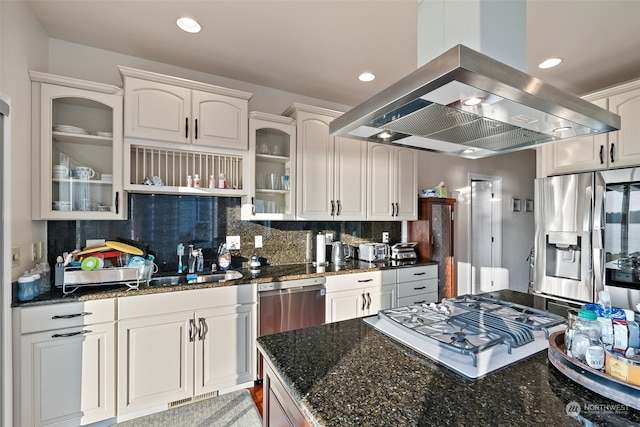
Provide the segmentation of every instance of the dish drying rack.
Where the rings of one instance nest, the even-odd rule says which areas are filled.
[[[65,267],[63,276],[62,287],[63,294],[66,295],[73,293],[79,288],[105,286],[124,285],[131,289],[139,289],[140,282],[139,277],[139,270],[136,268],[114,267],[87,271],[83,270],[79,267]],[[55,286],[60,287],[60,285]]]

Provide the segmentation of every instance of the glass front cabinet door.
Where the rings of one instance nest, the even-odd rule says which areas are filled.
[[[33,91],[33,165],[33,218],[55,220],[110,220],[126,218],[126,198],[123,193],[122,178],[123,147],[122,134],[123,101],[121,89],[113,86],[31,72]]]
[[[249,143],[251,162],[251,174],[249,195],[242,208],[242,219],[249,220],[293,220],[295,216],[295,201],[292,197],[295,193],[296,128],[294,119],[287,117],[251,111],[249,121]]]

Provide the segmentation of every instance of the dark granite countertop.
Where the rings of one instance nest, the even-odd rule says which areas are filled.
[[[433,261],[415,261],[401,262],[391,261],[371,263],[357,260],[348,262],[345,266],[336,266],[332,264],[319,268],[310,263],[303,264],[271,265],[264,266],[257,269],[242,268],[237,270],[243,275],[242,279],[219,282],[178,285],[152,287],[141,285],[139,289],[129,289],[125,286],[101,286],[80,288],[71,294],[63,295],[61,288],[54,288],[49,292],[42,294],[30,301],[20,302],[15,297],[15,288],[12,307],[21,307],[47,304],[82,301],[169,292],[246,284],[253,284],[277,282],[323,276],[346,274],[367,271],[435,264]]]
[[[469,381],[450,370],[387,337],[359,319],[345,321],[266,336],[258,338],[259,348],[268,359],[302,411],[312,423],[323,426],[439,426],[454,425],[477,426],[543,426],[596,425],[621,426],[640,425],[640,412],[605,398],[571,381],[548,362],[546,351],[504,368],[476,381]],[[489,296],[531,306],[540,305],[539,297],[512,291],[499,291]],[[565,409],[570,402],[577,402],[581,409],[578,419],[569,417]]]

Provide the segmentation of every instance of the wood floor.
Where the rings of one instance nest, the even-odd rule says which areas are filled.
[[[260,384],[250,388],[247,390],[249,390],[257,407],[261,417],[263,416],[263,388],[262,384]]]

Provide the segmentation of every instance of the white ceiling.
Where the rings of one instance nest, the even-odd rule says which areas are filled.
[[[208,0],[186,1],[158,0],[75,0],[24,0],[28,3],[50,37],[283,90],[346,105],[356,105],[413,71],[417,63],[416,19],[417,0]],[[640,0],[527,0],[527,72],[548,82],[576,94],[582,94],[635,78],[640,77]],[[176,28],[175,21],[181,14],[196,18],[204,29],[198,34],[187,34]],[[536,68],[539,61],[550,56],[560,56],[564,62],[555,69],[543,71]],[[363,71],[371,71],[378,76],[374,82],[360,83],[356,76]]]

